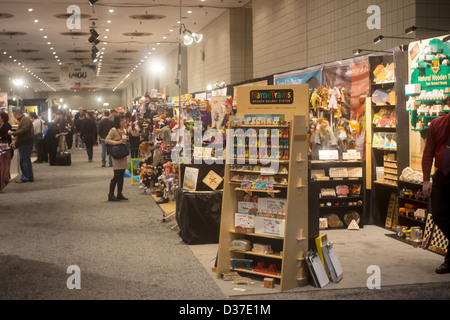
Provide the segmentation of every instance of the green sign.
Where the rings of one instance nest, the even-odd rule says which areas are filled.
[[[443,89],[446,87],[450,86],[450,43],[445,43],[438,39],[432,39],[417,56],[415,63],[412,64],[413,70],[411,77],[411,84],[420,84],[423,90],[430,89]]]

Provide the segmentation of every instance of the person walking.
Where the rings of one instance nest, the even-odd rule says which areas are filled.
[[[97,126],[94,119],[94,115],[91,113],[87,113],[86,118],[83,122],[81,129],[80,134],[81,141],[85,144],[89,162],[92,162],[93,158],[93,147],[96,141],[97,137]]]
[[[69,114],[65,115],[65,127],[67,131],[66,140],[68,150],[71,150],[73,145],[73,138],[74,134],[73,127],[73,121],[71,115],[72,114]]]
[[[112,120],[109,116],[110,114],[108,110],[104,110],[104,117],[100,120],[98,129],[98,133],[100,141],[101,147],[101,153],[102,167],[106,167],[106,162],[107,150],[105,140],[111,129],[112,127],[113,129],[114,124]],[[111,167],[113,166],[112,161],[111,155],[108,155],[109,165]]]
[[[110,182],[110,185],[108,197],[108,201],[112,201],[129,200],[123,196],[122,191],[123,191],[124,177],[125,172],[128,167],[128,156],[120,159],[112,159],[114,174],[113,178]],[[126,121],[123,116],[115,116],[114,121],[114,126],[109,132],[104,142],[109,145],[117,145],[122,144],[126,145],[127,141],[125,129]],[[113,194],[117,185],[117,197]]]
[[[46,113],[42,111],[39,117],[43,122],[44,123],[44,127],[42,143],[42,153],[41,158],[43,162],[48,162],[48,146],[46,145],[45,136],[46,131],[47,133],[49,123],[48,122],[46,119]]]
[[[29,116],[33,124],[34,133],[35,137],[34,143],[36,148],[37,155],[37,159],[32,163],[44,163],[43,159],[44,159],[43,155],[45,152],[44,142],[43,139],[43,135],[45,128],[44,121],[38,118],[37,114],[34,112],[30,112]]]
[[[425,146],[423,153],[422,164],[422,168],[424,181],[423,186],[423,192],[426,197],[431,198],[431,211],[434,222],[450,241],[450,114],[438,118],[433,120],[428,128]],[[439,274],[445,274],[450,273],[450,251],[447,247],[447,253],[443,264],[434,271]],[[433,163],[433,159],[436,170],[432,177],[432,182],[430,176]],[[450,105],[450,97],[446,104]]]
[[[79,147],[80,151],[83,147],[84,149],[84,144],[82,142],[80,138],[80,133],[82,126],[82,124],[85,119],[85,113],[83,107],[79,107],[79,112],[75,115],[74,120],[75,139],[76,147]]]
[[[21,183],[34,182],[34,177],[31,159],[31,153],[33,148],[35,136],[34,135],[33,122],[25,115],[20,107],[13,111],[14,118],[19,122],[17,130],[14,132],[11,130],[7,133],[15,138],[15,141],[11,144],[15,147],[18,147],[19,151],[20,162],[20,166],[22,173],[21,177],[14,182]]]

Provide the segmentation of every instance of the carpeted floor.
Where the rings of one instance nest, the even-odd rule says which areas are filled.
[[[369,290],[363,286],[355,287],[336,286],[321,290],[311,287],[284,293],[227,295],[211,275],[210,267],[201,260],[195,249],[183,243],[177,232],[171,230],[174,222],[162,223],[163,213],[151,197],[140,192],[137,185],[132,186],[129,179],[125,180],[124,194],[131,200],[114,204],[107,201],[108,186],[112,175],[112,168],[100,166],[100,147],[95,147],[94,152],[94,162],[89,163],[84,150],[72,150],[72,167],[51,167],[47,164],[34,164],[35,183],[17,184],[11,182],[0,194],[0,300],[72,300],[228,300],[284,300],[339,299],[364,300],[421,299],[448,300],[450,296],[450,283],[447,276],[431,283],[403,283],[382,286],[382,290]],[[67,274],[67,267],[77,265],[81,271],[81,290],[68,290],[66,283],[71,274]],[[342,256],[344,264],[352,256]],[[369,250],[373,244],[365,243]],[[358,249],[355,243],[352,250]]]

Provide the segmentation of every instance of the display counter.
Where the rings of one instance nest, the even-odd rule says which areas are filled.
[[[214,244],[219,242],[222,201],[222,194],[223,182],[220,183],[214,191],[203,181],[210,171],[214,171],[218,176],[223,177],[225,166],[218,164],[208,165],[204,163],[197,165],[194,164],[190,165],[184,164],[180,166],[180,188],[176,195],[176,218],[182,240],[189,245]],[[195,190],[189,191],[182,189],[186,168],[198,169],[197,181]]]
[[[0,153],[0,190],[1,190],[8,184],[11,179],[10,171],[11,161],[11,150],[5,150]]]

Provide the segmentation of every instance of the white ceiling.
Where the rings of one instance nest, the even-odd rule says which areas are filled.
[[[178,23],[180,15],[180,0],[120,0],[102,0],[91,6],[87,0],[59,0],[49,1],[27,0],[10,1],[0,0],[0,74],[24,78],[26,85],[38,91],[61,91],[70,90],[70,86],[62,85],[59,78],[61,66],[88,64],[92,64],[91,53],[92,45],[88,42],[90,26],[94,23],[102,41],[96,46],[103,54],[100,71],[92,87],[110,90],[114,89],[140,61],[156,56],[163,57],[178,48]],[[182,22],[193,32],[199,31],[223,12],[226,8],[246,6],[250,0],[182,0]],[[67,9],[69,5],[77,5],[81,10],[81,14],[86,16],[81,18],[81,29],[70,30],[66,25],[67,17]],[[162,19],[133,19],[133,15],[162,15]],[[140,36],[125,35],[125,33],[150,33],[150,35]],[[124,82],[118,90],[128,83]]]

